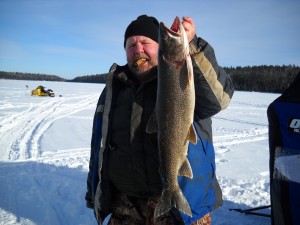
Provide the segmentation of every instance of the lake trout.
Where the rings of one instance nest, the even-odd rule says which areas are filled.
[[[197,136],[193,126],[193,120],[195,104],[195,96],[193,71],[192,62],[189,53],[189,44],[187,36],[183,26],[178,17],[176,17],[170,29],[161,21],[159,28],[159,45],[158,68],[158,85],[156,106],[154,113],[150,118],[147,127],[147,133],[158,132],[158,139],[160,166],[160,171],[162,178],[163,188],[160,200],[155,208],[154,219],[166,213],[174,207],[187,215],[192,216],[190,207],[178,184],[178,176],[185,176],[191,178],[193,177],[191,166],[187,158],[187,154],[189,141],[197,143]]]

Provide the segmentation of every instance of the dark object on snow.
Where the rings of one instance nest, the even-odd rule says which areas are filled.
[[[269,139],[270,159],[269,163],[270,169],[270,186],[272,225],[299,225],[300,217],[300,136],[300,73],[298,73],[297,77],[287,90],[284,91],[281,96],[276,99],[269,105],[267,113],[269,124]]]
[[[41,86],[38,86],[36,89],[32,90],[32,91],[31,95],[38,96],[46,96],[55,97],[55,95],[53,91],[53,90],[50,89],[46,90],[45,91],[45,87]]]
[[[256,211],[269,208],[270,207],[272,206],[270,205],[266,206],[264,206],[252,208],[243,210],[238,208],[234,209],[230,209],[231,211],[235,211],[248,215],[253,215],[267,217],[272,217],[270,216],[272,215],[259,212],[256,212]]]

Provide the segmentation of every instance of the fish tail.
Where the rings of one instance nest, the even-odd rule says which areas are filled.
[[[155,209],[154,213],[154,217],[155,219],[165,214],[170,211],[173,207],[191,217],[192,213],[189,205],[187,201],[179,187],[174,191],[175,190],[164,190],[160,199]]]

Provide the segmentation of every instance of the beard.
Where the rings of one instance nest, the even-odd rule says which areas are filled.
[[[155,60],[150,59],[150,58],[145,55],[136,55],[132,61],[129,61],[128,59],[128,66],[130,70],[136,78],[140,81],[144,81],[148,79],[156,70],[157,66],[157,59]],[[141,64],[139,65],[138,66],[137,61],[141,58],[146,60]]]
[[[130,69],[132,73],[140,83],[142,83],[151,79],[151,77],[154,77],[157,72],[157,66],[154,66],[146,70],[132,69],[134,70]]]

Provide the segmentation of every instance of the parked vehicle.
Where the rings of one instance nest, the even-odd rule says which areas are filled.
[[[55,95],[53,91],[54,90],[48,89],[46,91],[45,87],[41,86],[38,86],[36,89],[32,90],[31,95],[36,96],[44,96],[55,97]]]

